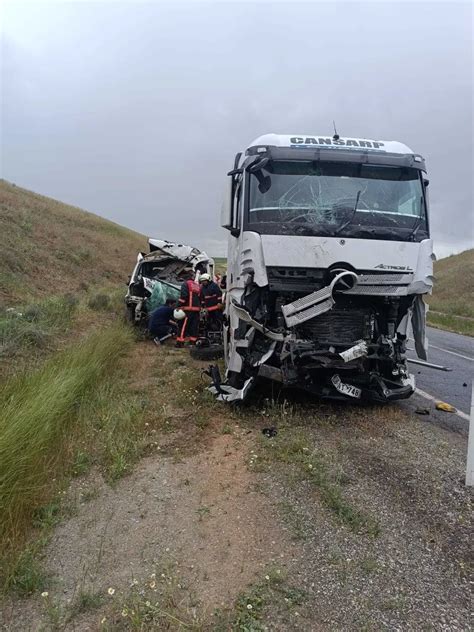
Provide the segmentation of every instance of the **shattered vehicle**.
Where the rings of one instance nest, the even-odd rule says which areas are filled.
[[[165,303],[167,298],[177,299],[182,281],[182,275],[192,269],[198,275],[204,273],[213,274],[214,262],[206,253],[194,247],[156,239],[148,239],[150,251],[148,254],[140,252],[137,257],[137,262],[128,283],[128,289],[125,300],[127,319],[136,324],[146,325],[148,314],[157,306]]]
[[[222,401],[244,400],[258,378],[268,378],[288,387],[298,387],[323,398],[385,402],[409,397],[415,390],[414,376],[409,373],[406,357],[407,339],[412,330],[418,358],[426,359],[427,342],[425,336],[426,307],[422,295],[432,292],[434,247],[429,235],[427,180],[424,159],[400,142],[319,136],[296,136],[270,134],[259,137],[242,153],[237,154],[228,181],[221,223],[229,232],[225,331],[224,335],[226,375],[223,381],[214,366],[212,392]]]

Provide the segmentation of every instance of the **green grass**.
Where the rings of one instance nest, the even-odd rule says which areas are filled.
[[[60,297],[54,297],[19,308],[12,312],[4,310],[0,315],[0,361],[9,362],[22,353],[34,354],[39,350],[43,350],[47,348],[53,343],[56,336],[67,329],[70,324],[78,304],[78,299],[72,295],[67,295]]]
[[[295,608],[303,605],[307,597],[304,590],[288,585],[284,574],[279,569],[270,569],[261,581],[252,585],[237,598],[233,612],[222,613],[217,618],[216,623],[213,628],[217,632],[226,632],[230,630],[236,632],[263,632],[269,629],[266,622],[274,619],[275,611],[279,612],[288,629],[292,629],[291,615],[295,613]]]
[[[6,384],[0,400],[0,514],[2,518],[0,525],[0,552],[15,549],[38,518],[38,511],[50,501],[58,487],[62,474],[73,466],[75,457],[74,443],[81,434],[85,418],[81,412],[103,382],[113,371],[118,359],[131,345],[133,338],[132,333],[124,327],[115,325],[108,329],[93,333],[83,341],[54,355],[35,371],[11,378]],[[54,510],[51,515],[42,517],[54,520]]]
[[[37,591],[43,590],[47,587],[49,579],[43,570],[39,560],[39,552],[44,543],[41,538],[24,549],[17,555],[3,559],[4,568],[0,571],[1,587],[5,592],[14,592],[21,596],[25,596]],[[0,556],[0,563],[2,560],[2,556]]]
[[[429,311],[427,321],[430,326],[457,333],[474,337],[474,318],[470,319],[465,317],[460,317],[452,314],[436,313],[432,311]]]
[[[143,455],[147,441],[143,431],[145,412],[148,401],[141,396],[130,392],[127,388],[126,382],[127,374],[126,370],[116,376],[115,381],[105,383],[98,388],[94,397],[84,406],[81,416],[83,426],[87,429],[87,436],[90,442],[87,446],[88,466],[95,462],[102,468],[105,478],[109,483],[113,483],[129,472],[133,464]]]
[[[428,315],[428,324],[443,329],[470,336],[474,336],[474,249],[470,249],[459,254],[448,257],[435,262],[434,269],[435,280],[434,284],[433,295],[427,298],[430,308]]]
[[[104,603],[104,597],[101,593],[88,590],[81,590],[73,603],[68,617],[71,619],[80,614],[98,609]]]
[[[434,267],[435,282],[432,296],[427,298],[432,310],[450,315],[464,316],[474,318],[474,249],[470,249],[459,254],[448,257],[435,262]]]
[[[137,581],[127,595],[116,595],[111,604],[111,608],[107,614],[107,621],[101,629],[113,632],[131,632],[192,630],[196,632],[211,629],[203,624],[197,617],[196,610],[197,603],[192,594],[187,588],[182,577],[176,574],[175,566],[170,563],[157,570],[144,580]]]
[[[324,506],[331,512],[340,523],[348,527],[355,532],[365,533],[373,537],[379,536],[380,527],[375,519],[356,507],[346,498],[342,488],[347,481],[347,477],[337,464],[330,462],[328,456],[311,445],[307,435],[302,429],[292,427],[280,428],[279,434],[274,439],[264,439],[260,441],[261,449],[261,457],[255,461],[250,456],[250,463],[253,469],[265,468],[267,464],[273,461],[284,463],[297,468],[299,478],[308,482],[317,489],[319,497]]]

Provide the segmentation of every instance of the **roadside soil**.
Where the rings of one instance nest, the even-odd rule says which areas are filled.
[[[472,494],[462,483],[467,438],[434,425],[395,406],[383,408],[352,408],[289,400],[277,403],[261,397],[245,409],[231,409],[215,403],[206,395],[198,374],[205,365],[191,360],[187,352],[140,341],[129,355],[130,390],[151,396],[146,453],[129,474],[111,487],[96,467],[72,482],[63,500],[75,510],[53,530],[41,562],[50,579],[46,596],[8,597],[1,608],[0,629],[16,631],[59,630],[233,630],[467,630],[470,626],[470,590],[472,586],[470,540],[473,530]],[[350,527],[339,508],[327,501],[304,459],[307,453],[323,461],[325,470],[347,505],[365,514],[379,526],[375,534]],[[130,616],[141,608],[128,605],[134,593],[144,600],[166,593],[166,626]],[[270,573],[279,573],[286,590],[260,592],[258,613],[251,594]],[[248,596],[246,626],[235,617],[244,594]],[[299,447],[282,459],[275,456],[297,441]],[[275,427],[279,434],[269,439],[260,432],[266,427]]]

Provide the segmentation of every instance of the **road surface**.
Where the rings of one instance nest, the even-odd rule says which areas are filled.
[[[428,328],[427,333],[429,340],[428,361],[437,364],[450,367],[453,371],[445,372],[410,364],[411,372],[415,375],[417,388],[424,394],[430,395],[435,399],[444,401],[455,406],[466,420],[470,410],[471,398],[471,388],[474,365],[474,339],[469,337],[432,328]],[[407,355],[413,358],[417,357],[415,351],[409,351]],[[413,349],[413,340],[409,346]]]

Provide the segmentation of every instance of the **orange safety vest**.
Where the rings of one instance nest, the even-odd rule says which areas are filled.
[[[178,302],[181,308],[185,311],[200,311],[201,306],[200,295],[200,291],[201,289],[199,284],[192,280],[189,280],[181,285],[181,294]]]

